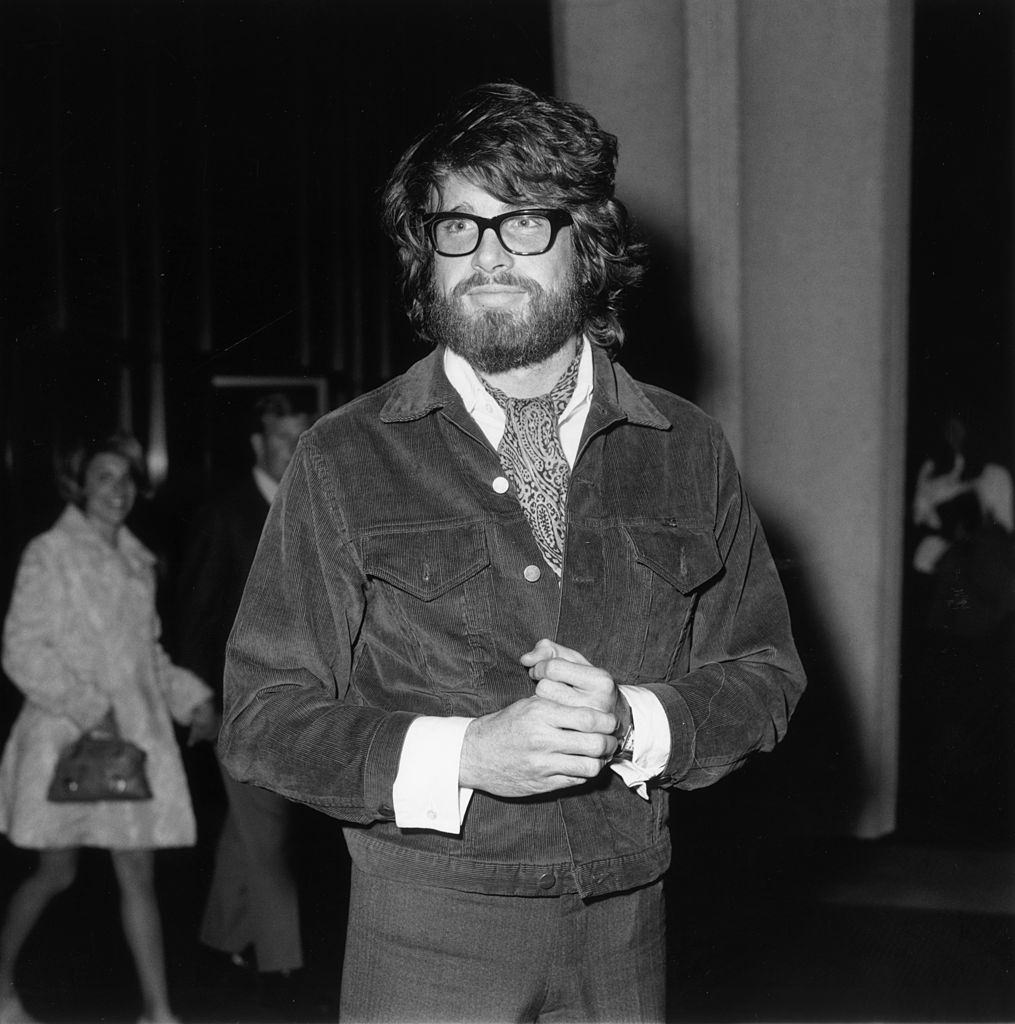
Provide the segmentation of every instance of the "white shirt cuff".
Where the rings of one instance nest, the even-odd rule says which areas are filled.
[[[473,790],[459,785],[460,758],[465,732],[472,719],[465,717],[445,717],[423,716],[414,720],[407,731],[392,792],[396,825],[401,828],[418,828],[454,834],[460,833],[462,824]]]
[[[611,762],[610,767],[633,789],[644,799],[648,799],[647,781],[662,773],[669,759],[670,751],[670,732],[669,723],[661,701],[650,690],[634,686],[619,686],[631,707],[634,730],[634,748],[631,760]]]

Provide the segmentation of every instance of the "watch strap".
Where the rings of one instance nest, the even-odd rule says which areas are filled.
[[[627,709],[627,721],[626,728],[622,721],[614,735],[618,738],[618,745],[613,756],[612,761],[629,761],[633,759],[634,747],[634,731],[633,713],[630,706],[625,697],[621,694],[619,699],[623,701]]]

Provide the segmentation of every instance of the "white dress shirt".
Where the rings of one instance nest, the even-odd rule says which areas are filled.
[[[255,464],[252,470],[255,483],[258,489],[269,505],[272,503],[279,487],[279,483],[264,470]]]

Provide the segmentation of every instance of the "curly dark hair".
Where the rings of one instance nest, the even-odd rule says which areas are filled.
[[[623,343],[624,331],[619,318],[622,294],[644,274],[644,245],[634,238],[625,206],[614,197],[617,137],[601,129],[594,118],[581,106],[510,83],[488,83],[465,92],[426,134],[413,143],[397,163],[382,194],[383,225],[396,247],[402,271],[402,289],[409,320],[422,336],[424,304],[432,274],[434,255],[423,228],[423,217],[437,208],[442,182],[448,174],[458,174],[504,202],[564,208],[572,215],[576,281],[588,311],[582,328],[592,341],[614,355]]]

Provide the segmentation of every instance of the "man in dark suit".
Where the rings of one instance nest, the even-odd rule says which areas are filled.
[[[180,573],[179,605],[180,661],[221,693],[225,647],[272,498],[295,450],[296,442],[309,423],[307,415],[296,410],[287,395],[275,393],[259,399],[252,411],[249,439],[255,459],[251,472],[211,502],[198,518]],[[303,965],[297,888],[287,854],[291,825],[291,806],[285,799],[262,788],[241,784],[222,772],[229,807],[217,846],[214,872],[201,927],[201,942],[232,957],[234,963],[246,962],[244,954],[251,947],[257,970],[268,991],[284,987],[284,980]]]

